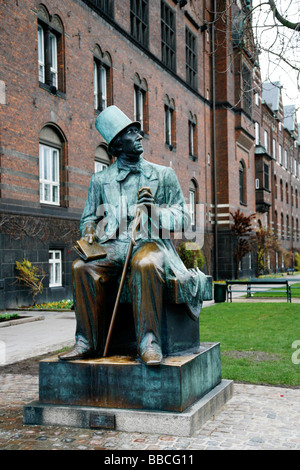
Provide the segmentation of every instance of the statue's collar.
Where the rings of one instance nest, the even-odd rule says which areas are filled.
[[[117,162],[118,171],[118,175],[116,179],[117,181],[121,181],[125,179],[128,175],[130,173],[140,173],[144,175],[148,178],[150,178],[152,173],[152,169],[148,162],[147,162],[142,158],[144,157],[139,157],[139,160],[135,162],[129,162],[125,159],[118,157]]]

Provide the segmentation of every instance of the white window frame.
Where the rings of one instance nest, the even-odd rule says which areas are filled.
[[[191,121],[189,119],[189,152],[190,156],[194,156],[195,154],[194,144],[195,132],[195,124]]]
[[[134,120],[140,122],[141,126],[141,130],[143,130],[144,116],[144,109],[145,93],[140,89],[136,86],[134,86]]]
[[[260,126],[258,122],[255,122],[255,144],[258,145],[259,145],[260,141]]]
[[[98,110],[99,108],[99,98],[101,99],[101,110],[104,110],[107,106],[107,79],[108,81],[107,72],[107,68],[101,63],[95,60],[94,61],[94,109]],[[99,97],[99,83],[101,84],[101,97]]]
[[[109,166],[107,163],[104,163],[100,161],[96,160],[95,159],[94,166],[94,171],[95,173],[103,171],[103,170]]]
[[[273,141],[273,157],[276,161],[276,141],[273,137],[272,143]]]
[[[288,155],[287,150],[284,150],[284,165],[287,170],[288,168]]]
[[[49,287],[61,287],[62,285],[62,251],[60,250],[49,250]]]
[[[51,85],[56,87],[57,89],[58,87],[58,76],[57,55],[57,36],[50,32],[49,37],[50,57],[50,69],[51,81]]]
[[[269,136],[268,131],[265,130],[264,133],[264,146],[267,152],[268,152],[268,140]]]
[[[165,129],[165,143],[168,145],[172,145],[172,110],[169,106],[165,106],[165,117],[164,121]]]
[[[45,83],[45,66],[44,45],[44,32],[43,28],[39,25],[38,26],[38,65],[39,69],[38,73],[39,79],[40,82]]]
[[[195,191],[191,189],[189,191],[189,203],[190,209],[191,225],[195,225],[196,222],[195,217]]]
[[[60,205],[60,182],[59,173],[60,153],[59,149],[43,144],[39,144],[39,164],[40,192],[40,202],[46,204],[56,205]],[[47,190],[49,195],[47,197]]]
[[[282,147],[280,144],[278,147],[278,161],[281,166],[282,164]]]

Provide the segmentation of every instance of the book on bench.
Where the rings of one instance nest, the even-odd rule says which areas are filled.
[[[75,243],[75,244],[73,248],[74,250],[83,260],[88,261],[104,258],[105,257],[107,253],[106,252],[102,246],[95,242],[91,244],[86,241],[87,240],[81,239]]]

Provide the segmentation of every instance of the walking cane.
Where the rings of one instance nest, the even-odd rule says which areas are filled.
[[[108,348],[114,324],[117,311],[119,304],[122,291],[124,284],[127,271],[129,262],[132,252],[133,247],[136,243],[135,241],[136,233],[138,226],[140,222],[141,215],[141,211],[138,207],[133,222],[132,232],[130,241],[125,261],[121,278],[120,283],[112,316],[108,333],[104,350],[103,357],[106,357]]]

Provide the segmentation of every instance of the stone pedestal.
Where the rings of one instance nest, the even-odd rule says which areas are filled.
[[[135,358],[123,356],[65,362],[61,361],[55,356],[40,362],[39,385],[39,400],[24,407],[24,424],[53,424],[67,426],[114,429],[122,431],[147,432],[181,435],[190,435],[210,417],[216,413],[232,395],[232,382],[221,380],[220,343],[201,343],[199,351],[166,357],[161,365],[153,367],[146,366]]]

